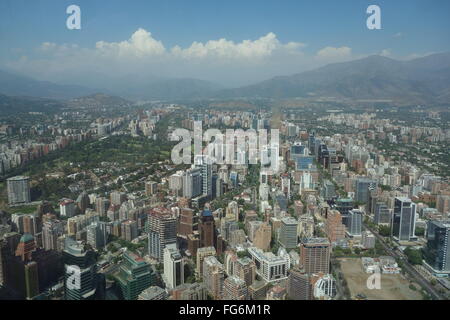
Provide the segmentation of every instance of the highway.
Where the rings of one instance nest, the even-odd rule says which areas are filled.
[[[446,298],[441,295],[412,265],[408,261],[404,254],[400,254],[394,250],[393,250],[385,243],[383,238],[376,232],[365,224],[363,223],[364,228],[372,232],[377,238],[380,242],[384,249],[392,256],[398,259],[402,260],[403,264],[402,268],[410,275],[412,279],[418,283],[433,299],[438,300],[446,300]]]

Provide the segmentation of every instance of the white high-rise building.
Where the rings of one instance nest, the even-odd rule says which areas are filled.
[[[180,253],[176,248],[174,244],[169,246],[164,249],[164,279],[168,289],[172,289],[180,285],[184,284],[184,262]]]
[[[65,199],[60,202],[60,215],[64,217],[70,217],[68,218],[75,216],[75,201],[74,201],[70,199]]]
[[[202,181],[201,168],[195,168],[187,170],[183,176],[183,197],[189,198],[193,198],[198,196],[202,194]]]

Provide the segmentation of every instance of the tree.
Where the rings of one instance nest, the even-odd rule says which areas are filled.
[[[415,231],[415,235],[418,236],[424,236],[425,232],[425,229],[421,227],[416,227]]]
[[[404,251],[404,252],[407,257],[409,262],[415,265],[419,265],[422,264],[422,254],[421,250],[417,249],[414,249],[410,247],[407,247]]]
[[[389,226],[381,225],[379,227],[379,234],[382,236],[387,237],[391,235],[391,230]]]

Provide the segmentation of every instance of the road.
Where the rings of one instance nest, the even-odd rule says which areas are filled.
[[[363,226],[374,234],[380,242],[384,249],[392,256],[403,261],[403,269],[408,272],[412,279],[418,283],[433,299],[440,300],[446,300],[446,298],[441,295],[418,271],[409,263],[404,255],[399,253],[392,249],[385,243],[383,238],[375,231],[363,223]]]

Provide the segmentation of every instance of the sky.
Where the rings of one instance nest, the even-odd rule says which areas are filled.
[[[42,80],[64,83],[98,86],[109,81],[119,83],[128,79],[193,78],[212,81],[223,86],[232,87],[253,83],[275,76],[292,74],[329,64],[356,59],[374,54],[378,54],[397,59],[410,59],[434,53],[450,51],[450,0],[370,0],[348,0],[344,1],[326,0],[258,0],[225,0],[159,0],[107,0],[1,0],[0,5],[0,69],[17,72]],[[66,8],[73,3],[81,8],[81,30],[68,30]],[[368,5],[377,4],[381,10],[381,30],[369,30],[366,25]]]

